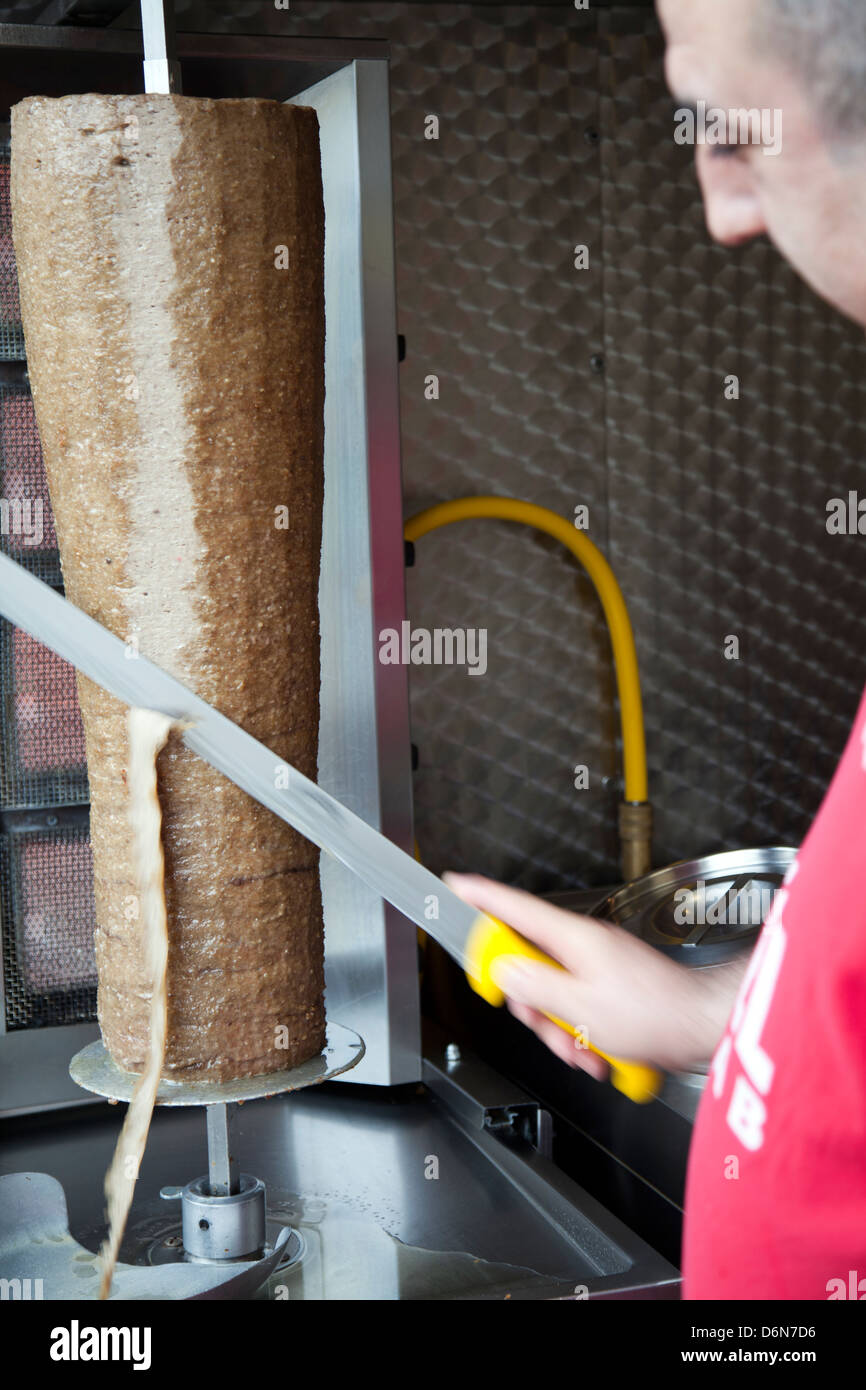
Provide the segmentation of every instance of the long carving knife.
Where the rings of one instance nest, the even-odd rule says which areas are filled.
[[[144,83],[146,93],[180,94],[182,89],[181,70],[176,57],[175,8],[174,0],[140,0],[142,30]]]
[[[154,709],[187,726],[181,735],[186,746],[326,852],[337,858],[378,894],[424,930],[461,964],[474,989],[491,1004],[500,1005],[506,1000],[491,974],[496,959],[516,955],[558,966],[510,928],[465,903],[436,876],[350,810],[171,676],[6,556],[0,554],[0,613],[128,705]],[[599,1053],[610,1063],[613,1084],[636,1102],[648,1101],[657,1093],[661,1080],[658,1071],[639,1063],[627,1062]],[[558,1025],[578,1039],[578,1030],[557,1019]]]

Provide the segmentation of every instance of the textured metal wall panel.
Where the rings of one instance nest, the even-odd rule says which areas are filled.
[[[417,46],[409,39],[393,60],[395,123],[403,135],[395,153],[399,309],[408,347],[401,379],[406,514],[435,501],[478,492],[526,498],[571,516],[577,503],[589,506],[593,537],[606,540],[606,476],[604,458],[604,381],[590,366],[604,335],[599,277],[573,268],[575,243],[601,243],[599,152],[585,137],[598,128],[595,48],[568,34],[568,16],[513,10],[467,16],[451,27],[447,45],[436,13],[416,6],[410,21],[429,63],[426,83],[419,83]],[[449,528],[419,541],[407,588],[413,626],[484,628],[488,635],[488,670],[483,679],[446,667],[412,668],[412,726],[421,759],[416,782],[416,826],[422,854],[433,866],[478,867],[516,882],[555,881],[573,869],[585,848],[601,862],[615,854],[611,795],[601,780],[616,770],[611,738],[611,674],[606,634],[594,591],[566,551],[523,527],[482,520]],[[591,767],[590,789],[576,792],[572,768],[579,762]],[[440,140],[423,140],[424,113],[440,116]],[[440,376],[440,400],[425,400],[426,374]]]
[[[799,843],[816,810],[847,736],[866,677],[866,574],[860,537],[831,538],[826,531],[826,502],[863,484],[866,361],[862,332],[816,298],[764,240],[734,252],[709,242],[689,151],[674,145],[671,101],[662,82],[663,44],[649,17],[621,14],[602,61],[607,397],[607,460],[610,483],[611,560],[629,597],[642,664],[650,747],[652,796],[657,805],[657,862],[748,844]],[[740,660],[724,659],[726,636],[740,638]],[[727,375],[740,378],[740,400],[725,400]]]

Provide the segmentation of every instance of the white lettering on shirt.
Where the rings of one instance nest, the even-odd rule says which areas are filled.
[[[770,1093],[775,1073],[775,1062],[761,1043],[781,971],[787,944],[787,937],[783,923],[783,914],[790,895],[788,888],[796,876],[799,864],[794,860],[774,901],[751,959],[736,1000],[728,1028],[714,1058],[711,1071],[713,1097],[721,1099],[732,1054],[736,1055],[742,1069],[735,1079],[726,1117],[727,1124],[739,1142],[752,1151],[761,1149],[769,1110],[764,1100]]]
[[[764,1127],[767,1116],[767,1108],[744,1076],[739,1075],[735,1082],[726,1119],[729,1127],[744,1146],[750,1150],[757,1151],[762,1146],[764,1137]]]

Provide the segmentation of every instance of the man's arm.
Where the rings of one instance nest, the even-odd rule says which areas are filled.
[[[680,965],[617,926],[573,914],[523,892],[480,877],[447,874],[449,886],[472,905],[504,921],[566,967],[563,971],[515,957],[502,960],[495,978],[508,997],[510,1010],[566,1062],[600,1078],[607,1074],[607,1064],[594,1053],[576,1046],[574,1040],[543,1015],[551,1014],[582,1030],[588,1042],[602,1051],[628,1059],[649,1062],[675,1072],[707,1063],[719,1042],[748,963],[748,954],[729,964],[696,971]]]
[[[700,1039],[700,1054],[691,1059],[692,1064],[702,1065],[709,1062],[721,1038],[750,961],[752,951],[745,951],[730,962],[712,967],[689,971],[695,987],[698,1012],[696,1039]]]

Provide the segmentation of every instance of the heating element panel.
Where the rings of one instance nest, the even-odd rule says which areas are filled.
[[[12,242],[9,182],[9,135],[8,126],[0,127],[0,360],[23,358],[24,354],[14,250]]]
[[[37,1028],[53,1028],[87,1021],[95,1017],[96,985],[92,854],[86,823],[59,825],[56,818],[36,817],[36,823],[8,826],[0,836],[0,932],[2,936],[3,1030],[9,1033]]]

